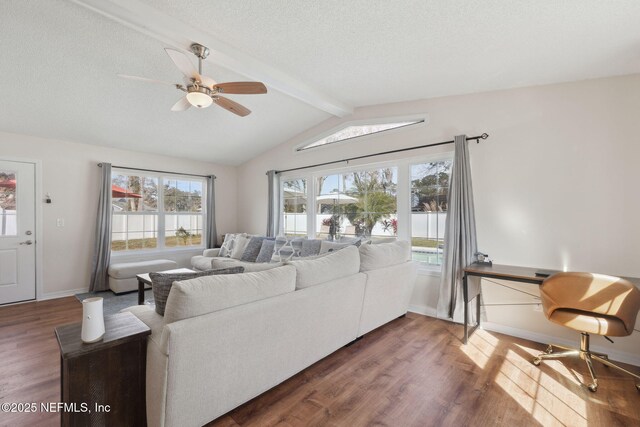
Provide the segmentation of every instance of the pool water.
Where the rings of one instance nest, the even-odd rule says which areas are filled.
[[[430,264],[437,264],[435,265],[441,264],[442,260],[442,253],[431,252],[417,251],[412,251],[412,258],[414,261],[423,262]]]

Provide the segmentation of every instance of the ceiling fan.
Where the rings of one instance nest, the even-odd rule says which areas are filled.
[[[184,75],[184,84],[177,84],[141,77],[119,74],[118,77],[154,83],[167,84],[187,93],[170,110],[175,111],[183,111],[191,107],[204,108],[208,107],[213,103],[241,117],[247,116],[251,111],[238,103],[219,94],[263,94],[268,92],[265,86],[262,82],[238,82],[218,83],[209,77],[202,75],[202,62],[209,54],[209,49],[202,45],[195,43],[190,46],[191,50],[198,59],[198,69],[196,70],[189,58],[180,51],[168,48],[164,48],[175,65]]]

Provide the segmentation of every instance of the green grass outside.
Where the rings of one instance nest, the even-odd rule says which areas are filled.
[[[436,240],[425,238],[417,237],[413,237],[412,240],[412,246],[421,247],[437,248],[439,244],[440,245],[444,243],[443,242]]]
[[[144,239],[134,239],[126,241],[122,240],[112,241],[111,247],[112,251],[134,250],[147,249],[152,249],[157,248],[157,238],[146,238]],[[193,235],[185,239],[174,236],[169,236],[165,237],[165,247],[194,246],[202,245],[202,235]]]

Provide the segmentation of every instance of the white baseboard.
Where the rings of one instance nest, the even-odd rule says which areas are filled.
[[[578,347],[578,337],[574,340],[570,340],[520,329],[490,322],[484,322],[480,325],[482,329],[533,341],[544,344],[555,343],[571,347]],[[612,350],[611,348],[607,348],[600,346],[592,345],[591,350],[602,353],[608,354],[611,360],[627,363],[636,366],[640,366],[640,356],[631,353]]]
[[[76,294],[89,292],[89,288],[79,288],[77,289],[67,290],[55,292],[44,293],[37,298],[38,301],[41,301],[66,297],[70,296],[74,296]]]
[[[415,313],[425,315],[431,317],[437,318],[437,312],[435,308],[427,306],[419,305],[410,305],[408,310]]]

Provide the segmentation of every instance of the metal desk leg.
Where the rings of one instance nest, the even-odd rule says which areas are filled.
[[[475,328],[476,328],[480,327],[481,319],[481,284],[480,284],[478,289],[478,293],[476,296],[476,324]]]
[[[464,312],[464,330],[463,343],[467,345],[468,339],[468,281],[467,276],[465,273],[462,280],[463,284],[463,290]]]
[[[145,284],[142,280],[138,279],[138,305],[144,305],[144,290]]]

